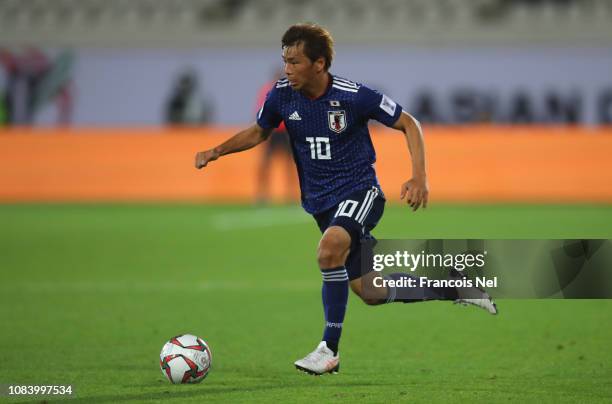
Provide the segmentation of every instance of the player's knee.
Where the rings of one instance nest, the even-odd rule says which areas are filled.
[[[367,305],[368,305],[372,306],[381,304],[381,300],[376,298],[360,296],[361,300]]]
[[[317,256],[318,263],[320,268],[333,268],[344,265],[341,252],[338,247],[332,244],[328,243],[321,243],[319,246]]]
[[[374,296],[364,293],[363,289],[355,290],[353,287],[353,290],[360,298],[366,305],[377,305],[381,304],[381,299],[378,298]]]
[[[379,305],[385,302],[385,296],[383,296],[379,290],[374,290],[371,288],[364,287],[363,282],[367,282],[367,275],[366,278],[360,278],[359,280],[355,280],[351,282],[351,288],[355,294],[357,294],[364,303],[368,305]]]
[[[344,265],[350,246],[350,237],[344,229],[338,228],[339,229],[331,228],[326,231],[319,244],[317,255],[318,264],[320,268],[332,268]]]
[[[320,268],[334,268],[333,262],[335,261],[335,256],[334,251],[330,249],[320,245],[317,252],[317,258],[318,264]]]

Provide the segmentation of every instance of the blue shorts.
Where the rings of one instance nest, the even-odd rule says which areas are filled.
[[[385,199],[381,191],[377,186],[372,188],[361,190],[350,195],[335,206],[321,213],[313,215],[322,233],[330,226],[339,226],[345,229],[351,237],[351,245],[350,252],[347,258],[346,265],[349,280],[357,279],[371,270],[362,273],[361,264],[361,244],[363,240],[373,240],[374,238],[370,233],[378,223],[384,211]]]

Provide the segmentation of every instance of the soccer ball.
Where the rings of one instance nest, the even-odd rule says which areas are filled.
[[[185,334],[174,337],[167,342],[163,347],[160,354],[160,365],[162,372],[170,382],[174,384],[191,383],[199,383],[206,377],[210,369],[212,362],[212,357],[210,349],[204,340],[196,336],[189,334]]]

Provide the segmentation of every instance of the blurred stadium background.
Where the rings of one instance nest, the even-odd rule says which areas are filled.
[[[289,364],[318,338],[320,317],[314,253],[318,235],[313,221],[298,209],[297,179],[287,177],[287,166],[278,155],[269,168],[269,195],[263,195],[260,180],[265,146],[222,159],[200,173],[193,168],[194,152],[213,146],[254,120],[258,93],[281,67],[280,36],[294,22],[313,21],[329,28],[337,43],[332,72],[384,91],[424,123],[431,190],[431,209],[411,215],[397,204],[399,185],[408,178],[410,165],[404,140],[398,133],[372,124],[379,177],[390,203],[377,235],[383,238],[612,238],[612,0],[353,0],[0,0],[0,320],[5,326],[0,334],[0,383],[74,383],[81,398],[88,401],[151,400],[202,401],[199,390],[167,391],[154,358],[165,339],[180,332],[193,332],[209,339],[217,362],[207,384],[206,400],[307,400],[333,398],[340,400],[603,401],[611,399],[610,301],[507,301],[495,322],[476,312],[455,313],[442,303],[369,309],[352,299],[345,348],[350,386],[337,379],[319,384],[292,377]],[[17,345],[40,348],[38,362],[24,363]],[[382,334],[384,352],[369,349]],[[81,349],[72,348],[80,338],[88,342]],[[392,330],[399,317],[410,321]],[[449,345],[469,348],[448,352]]]
[[[289,23],[311,19],[328,27],[337,41],[337,56],[332,71],[386,92],[425,123],[428,140],[433,201],[612,202],[609,124],[612,120],[611,41],[612,2],[603,0],[511,1],[382,1],[373,6],[368,1],[251,1],[245,0],[15,1],[0,1],[0,34],[2,67],[0,71],[0,119],[9,131],[3,131],[0,179],[0,201],[188,200],[193,201],[228,200],[247,202],[256,198],[260,150],[229,158],[202,176],[189,167],[193,152],[216,143],[238,128],[253,121],[258,90],[280,69],[279,39]],[[408,167],[401,137],[374,128],[384,189],[395,189],[406,174],[395,167]],[[271,168],[272,195],[275,199],[296,198],[296,181],[291,192],[284,190],[286,165]],[[33,130],[46,137],[20,136]]]

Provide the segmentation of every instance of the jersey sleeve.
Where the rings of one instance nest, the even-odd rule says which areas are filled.
[[[282,121],[282,117],[278,111],[279,99],[279,95],[278,90],[274,86],[268,93],[264,102],[262,106],[257,113],[257,123],[260,127],[264,129],[268,129],[277,128]]]
[[[373,119],[378,121],[386,126],[391,127],[399,118],[402,111],[402,107],[387,96],[379,92],[362,85],[357,94],[356,102],[359,112],[366,120]]]

